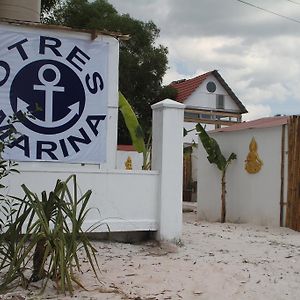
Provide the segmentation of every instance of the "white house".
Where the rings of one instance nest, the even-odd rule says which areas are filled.
[[[185,79],[174,81],[169,85],[177,89],[177,95],[175,100],[185,105],[184,122],[184,129],[189,130],[194,129],[197,123],[206,124],[206,129],[210,129],[228,126],[241,122],[243,114],[248,112],[245,107],[225,81],[216,69],[190,79]],[[183,185],[184,193],[184,199],[187,201],[195,200],[196,196],[195,189],[196,191],[195,183],[197,180],[197,155],[194,150],[191,155],[185,156],[184,169],[184,181]],[[184,138],[184,142],[185,146],[190,145],[194,142],[198,144],[198,139],[195,131],[190,131]]]
[[[232,125],[241,122],[242,114],[247,113],[247,111],[245,107],[225,81],[216,69],[214,70],[190,79],[184,79],[172,82],[170,86],[174,87],[177,91],[177,95],[175,100],[185,105],[185,120],[184,125],[186,129],[193,129],[197,123],[212,124],[218,127]],[[194,138],[195,140],[195,133],[186,136],[184,142],[191,143]]]

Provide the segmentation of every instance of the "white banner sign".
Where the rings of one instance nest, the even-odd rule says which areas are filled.
[[[107,78],[108,68],[108,54],[109,46],[107,42],[98,40],[94,41],[71,37],[52,34],[41,34],[41,31],[18,32],[0,27],[0,138],[5,139],[7,135],[9,116],[18,116],[20,121],[14,124],[20,134],[5,150],[5,157],[17,161],[52,161],[86,163],[100,163],[106,160],[106,124],[108,88]],[[27,112],[26,118],[21,117]]]

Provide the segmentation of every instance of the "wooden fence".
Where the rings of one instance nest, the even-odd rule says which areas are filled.
[[[184,155],[183,164],[183,201],[185,201],[190,202],[192,198],[192,181],[193,183],[192,176],[192,160],[191,153],[187,153]]]
[[[286,222],[286,226],[294,230],[300,231],[300,116],[291,116],[288,122],[288,190],[287,205]]]

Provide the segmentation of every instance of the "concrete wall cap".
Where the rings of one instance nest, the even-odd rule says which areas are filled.
[[[166,99],[164,100],[159,102],[152,105],[151,107],[152,109],[169,108],[173,108],[184,109],[185,107],[185,105],[176,101],[170,99]]]

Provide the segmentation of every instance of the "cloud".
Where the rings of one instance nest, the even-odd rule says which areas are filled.
[[[264,117],[267,117],[272,116],[271,107],[267,105],[254,105],[250,104],[249,106],[248,104],[248,109],[249,113],[243,115],[243,121],[248,121]]]
[[[164,83],[169,83],[174,80],[193,77],[207,71],[217,69],[229,85],[246,106],[249,112],[248,116],[255,116],[272,115],[276,113],[300,113],[300,95],[299,91],[300,81],[300,37],[298,33],[300,26],[298,22],[293,22],[241,3],[236,0],[141,0],[110,0],[117,10],[123,13],[127,12],[132,16],[145,21],[151,19],[161,30],[160,43],[168,47],[169,51],[169,69],[164,79]],[[285,0],[248,0],[253,4],[289,17],[300,20],[300,6]]]
[[[234,0],[173,0],[163,0],[159,1],[154,1],[159,9],[155,10],[161,12],[168,2],[168,7],[164,19],[161,19],[152,12],[153,19],[161,24],[165,33],[169,36],[214,36],[240,36],[242,35],[257,39],[267,36],[276,36],[279,32],[282,34],[289,34],[295,27],[295,23],[289,21],[255,8],[246,5]],[[297,19],[300,10],[300,6],[296,6],[283,0],[279,1],[269,0],[259,1],[261,0],[251,0],[249,2],[281,14],[285,14],[289,17]],[[146,0],[141,0],[139,5],[143,5]],[[144,12],[143,19],[148,14]],[[163,7],[159,6],[164,3]]]

